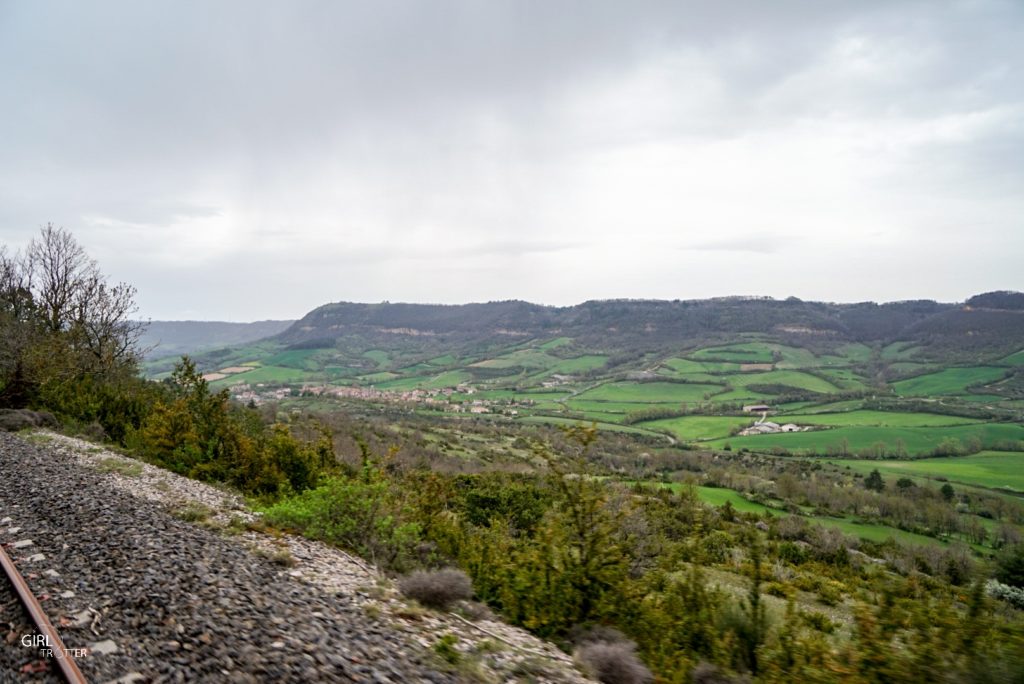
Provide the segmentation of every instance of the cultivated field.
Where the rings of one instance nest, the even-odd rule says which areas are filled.
[[[982,487],[1002,489],[1024,493],[1024,452],[983,451],[976,454],[958,457],[929,458],[909,461],[905,460],[836,460],[830,461],[841,467],[849,466],[853,470],[866,474],[877,468],[884,476],[893,478],[906,477],[932,479],[945,479],[953,482]]]
[[[909,456],[930,454],[946,440],[956,440],[961,447],[976,439],[982,447],[1024,439],[1024,425],[981,423],[980,424],[943,427],[894,427],[848,426],[831,429],[787,434],[769,434],[719,439],[711,442],[712,446],[722,448],[728,445],[733,449],[770,450],[777,448],[796,453],[841,454],[878,453],[882,455],[893,455],[902,452]]]
[[[1006,372],[1005,368],[986,366],[977,367],[950,368],[937,372],[911,378],[894,383],[893,388],[899,395],[910,396],[954,395],[966,393],[969,386],[986,384],[1002,378]]]

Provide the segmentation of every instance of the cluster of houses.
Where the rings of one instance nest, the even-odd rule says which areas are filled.
[[[415,389],[398,391],[384,390],[372,387],[320,385],[305,384],[300,388],[279,387],[268,388],[261,384],[252,385],[240,384],[231,388],[232,397],[240,402],[259,404],[266,401],[278,401],[294,395],[293,389],[303,396],[335,397],[371,401],[418,403],[448,412],[459,413],[481,414],[501,411],[510,415],[517,415],[518,411],[510,406],[510,402],[476,399],[460,402],[452,402],[452,395],[456,393],[472,395],[476,390],[468,386],[460,386],[456,388],[426,389]],[[533,404],[531,400],[523,404]]]
[[[279,401],[291,395],[291,391],[288,387],[283,388],[279,387],[271,389],[266,388],[263,384],[252,385],[246,384],[239,384],[231,387],[230,391],[232,398],[243,403],[258,405],[265,401]]]

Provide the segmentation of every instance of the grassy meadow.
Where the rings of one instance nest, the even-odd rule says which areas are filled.
[[[840,467],[848,467],[856,472],[866,474],[877,468],[883,476],[893,478],[906,477],[928,479],[944,479],[952,482],[987,488],[1010,490],[1024,494],[1024,452],[984,451],[975,454],[956,457],[927,458],[914,460],[858,460],[846,459],[829,461]]]
[[[786,434],[782,433],[723,438],[709,443],[714,447],[723,448],[728,444],[732,449],[771,450],[778,448],[794,453],[840,454],[879,451],[884,455],[902,451],[911,456],[928,454],[940,446],[944,440],[958,440],[962,445],[977,439],[982,447],[991,446],[1004,442],[1024,440],[1024,426],[1013,424],[978,423],[980,424],[937,427],[890,427],[853,425],[822,430]]]
[[[977,366],[979,367],[948,368],[938,372],[914,377],[894,383],[893,387],[897,394],[904,396],[925,396],[965,394],[970,386],[987,384],[1002,378],[1006,372],[1005,368],[989,366]]]

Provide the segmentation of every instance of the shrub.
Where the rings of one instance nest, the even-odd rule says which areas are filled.
[[[838,604],[842,601],[842,594],[839,584],[833,581],[827,581],[822,583],[818,591],[818,600],[822,603],[829,606],[834,606]]]
[[[420,525],[411,521],[412,513],[383,479],[371,477],[369,482],[339,478],[328,479],[320,486],[279,502],[265,511],[265,522],[295,530],[307,536],[341,546],[356,553],[379,567],[401,571],[409,566],[420,537]]]
[[[1024,588],[1024,544],[1017,544],[1003,550],[997,558],[995,577],[1002,584],[1020,588]]]
[[[778,548],[778,557],[784,561],[795,565],[799,565],[807,561],[808,555],[804,548],[792,542],[787,541],[780,544]]]
[[[44,411],[37,412],[25,409],[0,409],[0,430],[15,431],[36,427],[58,427],[58,422],[51,413]]]
[[[1016,608],[1024,610],[1024,589],[1003,584],[996,580],[990,579],[985,586],[988,595],[1001,600],[1005,601]]]
[[[806,625],[815,630],[828,634],[833,634],[838,627],[838,624],[832,621],[828,616],[823,613],[815,611],[800,611],[799,616]]]
[[[428,607],[439,609],[447,609],[454,601],[470,599],[473,593],[472,583],[469,577],[463,571],[453,568],[447,568],[442,570],[432,571],[416,571],[402,578],[399,582],[399,588],[403,595],[416,600]]]
[[[137,477],[143,474],[143,468],[141,463],[115,458],[109,457],[103,459],[97,466],[97,470],[104,473],[116,473],[126,477]]]
[[[694,684],[730,684],[737,680],[722,671],[716,666],[707,662],[701,662],[692,670],[692,680]]]
[[[628,642],[593,642],[584,645],[576,653],[577,660],[599,681],[605,684],[641,684],[654,681],[650,670],[641,662],[636,654],[634,645]]]
[[[793,591],[791,588],[784,584],[779,582],[767,582],[764,587],[764,593],[774,596],[784,598],[789,598]]]
[[[633,643],[625,634],[618,629],[609,625],[599,624],[587,626],[583,625],[576,625],[571,628],[569,634],[569,638],[575,645],[580,646],[591,643],[601,642],[610,643],[616,643],[621,642],[629,644]]]
[[[454,634],[444,634],[434,646],[434,651],[446,662],[451,665],[457,664],[461,659],[462,654],[456,649],[455,645],[459,640]]]

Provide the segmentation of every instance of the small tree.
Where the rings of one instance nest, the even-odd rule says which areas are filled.
[[[999,582],[1012,586],[1024,588],[1024,544],[1017,544],[1003,550],[997,558],[995,577]]]
[[[742,651],[741,655],[752,674],[756,675],[759,670],[758,650],[764,642],[768,632],[768,625],[766,607],[762,600],[761,586],[763,581],[762,558],[762,551],[760,541],[755,539],[750,549],[753,571],[747,597],[743,604],[744,621],[738,634]]]
[[[0,405],[19,407],[29,404],[43,404],[60,412],[72,414],[86,406],[99,403],[94,397],[84,400],[80,393],[86,389],[97,392],[104,383],[119,382],[134,376],[139,354],[137,344],[145,325],[132,318],[136,312],[134,287],[124,284],[111,285],[69,232],[48,224],[23,252],[8,256],[6,250],[0,250],[0,386]],[[80,420],[95,420],[97,415],[74,415]]]
[[[940,492],[946,502],[952,502],[954,498],[955,494],[955,490],[952,485],[947,482],[940,488]]]
[[[872,470],[870,474],[865,478],[864,485],[865,488],[872,491],[881,492],[885,489],[885,483],[878,469],[877,468]]]
[[[591,476],[587,455],[597,436],[596,427],[579,427],[565,428],[570,445],[564,454],[555,455],[547,446],[539,446],[534,452],[548,465],[551,487],[556,493],[556,504],[539,537],[548,541],[540,552],[549,566],[548,571],[559,571],[571,590],[566,599],[567,608],[564,616],[567,625],[585,622],[593,618],[605,593],[624,579],[628,571],[627,552],[619,539],[616,514],[608,507],[606,486]]]

